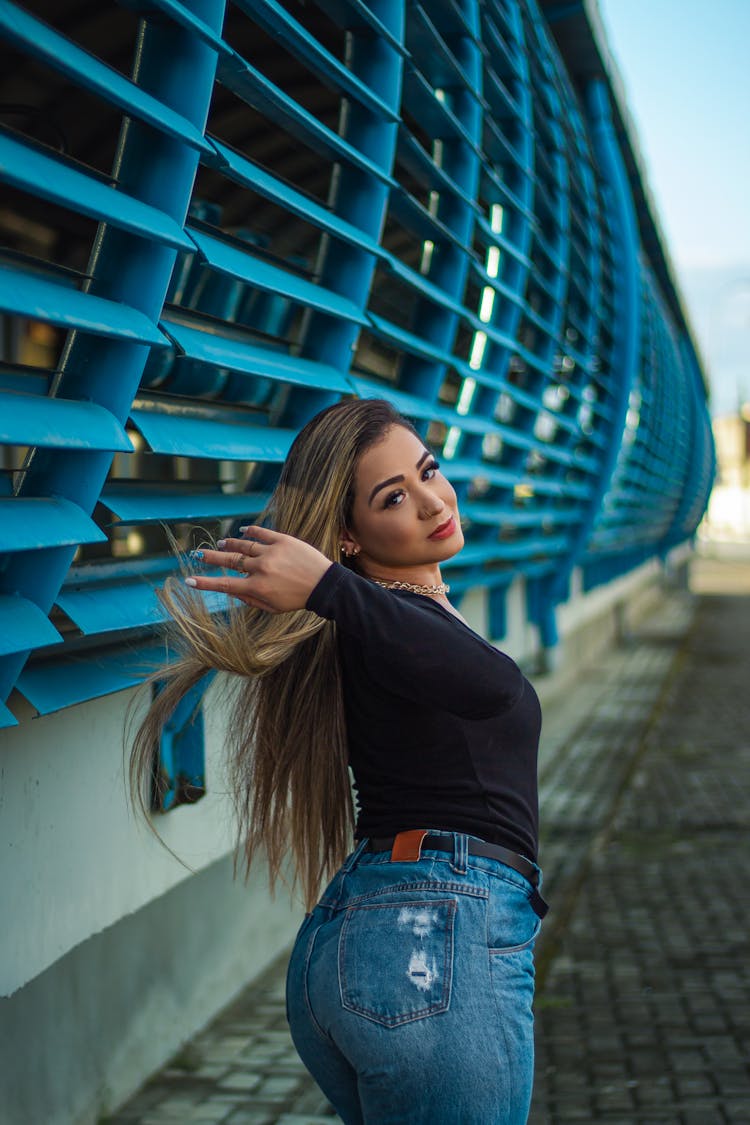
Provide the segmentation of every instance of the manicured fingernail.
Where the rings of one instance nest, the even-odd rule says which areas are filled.
[[[196,579],[192,578],[193,577],[189,577],[184,580],[185,584],[192,587],[196,587],[197,583]]]
[[[224,548],[226,544],[226,540],[224,539],[219,539],[216,544],[218,549],[222,549]]]
[[[241,534],[245,533],[248,530],[248,526],[242,526],[238,529]]]
[[[190,558],[197,560],[203,560],[204,554],[202,550],[194,550],[190,552]]]

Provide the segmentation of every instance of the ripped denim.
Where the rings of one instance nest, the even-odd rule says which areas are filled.
[[[389,852],[366,853],[364,840],[346,860],[298,931],[287,974],[287,1015],[296,1048],[314,1079],[347,1125],[523,1125],[527,1121],[533,1078],[533,945],[541,922],[528,900],[534,889],[522,875],[495,859],[468,855],[466,834],[442,832],[455,838],[453,854],[425,849],[417,862],[391,862]]]

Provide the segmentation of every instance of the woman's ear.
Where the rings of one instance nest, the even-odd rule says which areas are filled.
[[[347,531],[343,531],[339,537],[340,549],[340,553],[347,557],[352,557],[357,555],[360,551],[360,547]]]

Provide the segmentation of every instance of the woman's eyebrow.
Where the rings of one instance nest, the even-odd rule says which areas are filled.
[[[382,489],[392,484],[400,482],[405,479],[403,474],[399,474],[376,485],[371,492],[368,501],[368,506],[371,505],[372,501],[377,493]],[[430,451],[425,450],[416,465],[416,469],[418,470],[427,457],[431,456]]]

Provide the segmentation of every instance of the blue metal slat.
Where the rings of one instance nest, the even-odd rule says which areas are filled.
[[[372,334],[403,349],[411,355],[443,362],[452,366],[460,373],[501,390],[506,388],[507,384],[504,375],[496,376],[492,370],[487,368],[476,370],[470,367],[468,363],[455,357],[452,352],[433,343],[375,314],[369,314],[369,329]],[[462,316],[463,321],[476,331],[483,331],[490,340],[518,354],[533,369],[545,374],[548,369],[535,355],[520,345],[508,334],[495,329],[493,325],[481,321],[472,315],[462,305],[457,307]]]
[[[62,643],[62,638],[47,616],[37,605],[25,598],[17,596],[0,595],[0,656],[53,644]]]
[[[334,161],[340,161],[390,185],[390,178],[376,163],[331,130],[237,53],[233,51],[230,56],[222,56],[219,61],[218,72],[221,81],[239,97],[279,126],[304,145]]]
[[[372,335],[386,342],[411,355],[436,362],[456,364],[460,363],[450,351],[373,313],[368,313],[368,329]]]
[[[518,145],[523,167],[530,173],[518,177],[512,188],[505,182],[512,174],[505,169],[502,177],[485,163],[480,186],[484,197],[492,206],[499,203],[504,211],[501,233],[494,230],[494,221],[488,222],[484,214],[480,216],[479,227],[487,245],[499,247],[503,252],[503,232],[511,230],[520,254],[505,259],[502,270],[498,270],[508,291],[520,298],[526,291],[531,268],[531,240],[537,221],[534,215],[532,198],[535,151],[532,138],[532,103],[530,90],[529,53],[526,48],[520,9],[513,3],[502,15],[507,21],[509,48],[503,44],[502,52],[490,51],[484,63],[485,73],[489,64],[494,69],[504,56],[507,62],[512,58],[519,112],[516,120],[519,136]],[[546,376],[545,364],[519,342],[519,331],[525,306],[517,300],[495,301],[490,323],[484,326],[475,319],[473,330],[485,332],[487,340],[477,381],[478,389],[470,404],[471,413],[494,414],[497,390],[507,391],[507,379],[512,355],[521,358],[537,378]],[[461,457],[484,460],[483,444],[475,437],[463,437],[461,443]],[[517,475],[525,474],[526,466],[521,463],[521,451],[511,450],[512,471]],[[482,10],[483,26],[494,26],[487,7]]]
[[[389,121],[398,121],[398,115],[395,109],[358,78],[356,74],[332,55],[317,41],[312,38],[307,31],[290,13],[274,0],[235,0],[236,5],[244,11],[273,38],[282,43],[299,58],[332,89],[356,100],[361,106],[377,116]]]
[[[157,596],[158,589],[168,577],[180,575],[179,562],[174,557],[169,556],[151,560],[145,567],[140,561],[77,567],[72,568],[55,602],[86,636],[154,627],[166,620],[166,614]],[[212,592],[203,592],[199,594],[211,611],[224,611],[229,601],[226,595]],[[213,576],[222,572],[212,568],[204,572]]]
[[[149,5],[161,11],[187,31],[193,34],[204,43],[220,55],[228,55],[232,53],[232,49],[223,39],[220,33],[177,0],[149,0]]]
[[[420,420],[441,421],[448,425],[458,425],[472,432],[483,433],[496,433],[500,435],[502,428],[496,423],[485,420],[477,420],[468,415],[461,415],[449,408],[424,397],[358,377],[352,376],[352,384],[361,398],[383,398],[390,402],[401,412],[408,417]]]
[[[431,241],[435,244],[450,244],[467,255],[474,253],[471,247],[460,240],[459,235],[445,224],[416,198],[404,189],[398,188],[391,193],[389,200],[389,217],[394,218],[407,230],[418,238]]]
[[[483,153],[486,159],[493,164],[510,162],[515,176],[534,178],[534,172],[532,168],[525,165],[523,152],[516,149],[510,142],[500,126],[487,114],[485,121],[489,138],[493,142],[492,146],[487,145],[483,138]]]
[[[368,33],[381,40],[393,51],[401,55],[409,56],[400,36],[389,25],[385,18],[380,18],[372,8],[376,7],[382,11],[383,4],[370,5],[360,0],[317,0],[317,6],[327,13],[336,24],[348,30]]]
[[[443,89],[450,90],[453,86],[464,88],[479,101],[484,102],[478,91],[472,88],[472,80],[467,70],[463,67],[422,4],[414,3],[411,7],[408,20],[406,41],[415,66],[421,73],[427,86],[432,89],[433,85],[425,72],[425,66],[446,68],[437,80]],[[457,33],[459,38],[465,36],[466,28]]]
[[[412,66],[408,66],[404,78],[404,96],[403,105],[424,129],[437,140],[462,141],[467,144],[479,155],[479,146],[458,117],[453,112],[447,102],[437,100],[433,89],[421,73]]]
[[[197,361],[249,375],[267,378],[294,385],[338,392],[343,395],[350,392],[350,386],[346,377],[330,365],[295,356],[280,348],[274,349],[257,344],[240,335],[230,337],[214,330],[212,325],[200,329],[170,320],[164,320],[161,327],[175,342],[183,355]]]
[[[6,729],[18,725],[18,721],[9,709],[4,704],[0,703],[0,729]]]
[[[470,481],[478,478],[495,487],[512,490],[516,487],[533,490],[535,494],[559,497],[565,499],[577,498],[584,499],[590,494],[588,486],[568,480],[563,481],[557,478],[546,478],[537,474],[533,475],[520,471],[516,466],[508,468],[496,465],[479,457],[471,460],[461,457],[451,460],[446,471],[448,476],[453,480]]]
[[[208,164],[215,166],[227,177],[272,201],[293,215],[300,218],[337,239],[377,256],[382,253],[379,242],[367,232],[355,226],[313,198],[296,189],[257,164],[214,138],[212,142],[219,161],[207,160]]]
[[[9,554],[30,550],[34,551],[53,546],[74,545],[106,541],[106,537],[83,510],[73,502],[61,497],[40,498],[2,497],[0,501],[0,528],[2,528],[3,550]]]
[[[151,644],[135,649],[131,646],[101,650],[94,653],[71,653],[51,661],[35,661],[26,665],[17,680],[17,688],[41,716],[51,714],[67,707],[140,684],[145,676],[163,666],[165,658],[165,646]]]
[[[204,261],[211,267],[263,290],[286,296],[299,303],[326,314],[359,324],[365,323],[363,313],[356,304],[345,297],[268,262],[235,246],[190,227],[188,231]]]
[[[85,635],[99,635],[109,632],[156,626],[165,620],[167,616],[156,595],[156,590],[145,582],[135,583],[120,582],[111,586],[83,587],[79,589],[64,585],[56,599],[56,603]]]
[[[466,203],[478,211],[478,206],[475,200],[466,194],[455,179],[444,169],[437,165],[405,126],[400,125],[398,135],[398,159],[424,188],[464,198]]]
[[[515,527],[540,526],[544,523],[563,523],[569,525],[579,522],[584,516],[579,508],[546,506],[541,506],[526,510],[502,504],[477,501],[465,501],[461,506],[461,515],[469,520],[496,526],[505,522]]]
[[[402,281],[422,297],[427,299],[446,313],[451,313],[460,317],[464,315],[466,311],[463,303],[426,276],[407,265],[394,255],[389,253],[385,258],[385,262],[391,273]]]
[[[459,560],[462,565],[473,565],[505,560],[520,560],[524,562],[535,555],[554,556],[564,552],[568,547],[568,537],[525,537],[518,541],[499,542],[495,539],[485,540],[480,543],[464,545]]]
[[[481,211],[477,215],[475,222],[476,233],[480,235],[485,247],[495,246],[504,254],[513,258],[516,263],[528,270],[531,266],[531,260],[521,248],[502,233],[493,230],[491,225]]]
[[[226,410],[222,416],[212,417],[206,413],[192,415],[176,405],[171,412],[156,409],[142,402],[131,410],[131,418],[154,452],[203,459],[254,461],[277,463],[284,460],[295,435],[294,431],[248,424],[248,415],[239,411],[233,419]]]
[[[512,95],[505,84],[497,74],[490,62],[485,65],[485,95],[489,103],[490,111],[494,109],[491,99],[491,91],[495,91],[506,108],[517,121],[525,122],[523,107]],[[491,89],[487,89],[488,83]]]
[[[489,163],[484,163],[481,168],[481,179],[483,183],[483,194],[487,197],[495,197],[500,202],[520,215],[537,230],[538,222],[531,205],[531,200],[526,201],[523,196],[519,195],[517,190],[504,180],[498,172]],[[521,185],[534,184],[533,175],[521,177]]]
[[[190,521],[212,518],[217,519],[241,518],[245,516],[256,516],[267,506],[271,492],[193,492],[189,484],[181,488],[154,484],[150,486],[144,484],[114,481],[104,487],[100,502],[115,514],[118,524]]]
[[[74,401],[38,395],[17,393],[0,389],[0,444],[14,444],[24,446],[77,449],[88,449],[132,452],[132,446],[124,428],[107,409],[95,403]]]
[[[0,362],[0,390],[10,393],[19,393],[24,395],[47,396],[52,376],[48,370],[33,369],[28,367],[20,367],[16,368],[12,365],[7,366]]]
[[[69,77],[74,84],[83,86],[132,117],[200,151],[207,151],[209,147],[201,132],[193,123],[98,59],[10,0],[4,0],[0,7],[0,33],[15,46]]]
[[[190,250],[195,249],[181,226],[168,215],[122,191],[106,185],[82,169],[37,148],[27,141],[22,141],[0,129],[0,180],[71,210],[114,225],[135,235],[156,240],[168,246]]]
[[[490,55],[494,55],[505,60],[510,70],[518,77],[520,72],[520,66],[517,56],[514,55],[495,22],[494,17],[486,8],[483,14],[483,28],[487,34],[483,36]],[[515,9],[517,5],[510,5],[511,10]]]
[[[25,317],[105,337],[156,347],[167,347],[168,342],[153,323],[139,310],[100,296],[96,296],[25,271],[0,265],[0,310],[12,315]]]

